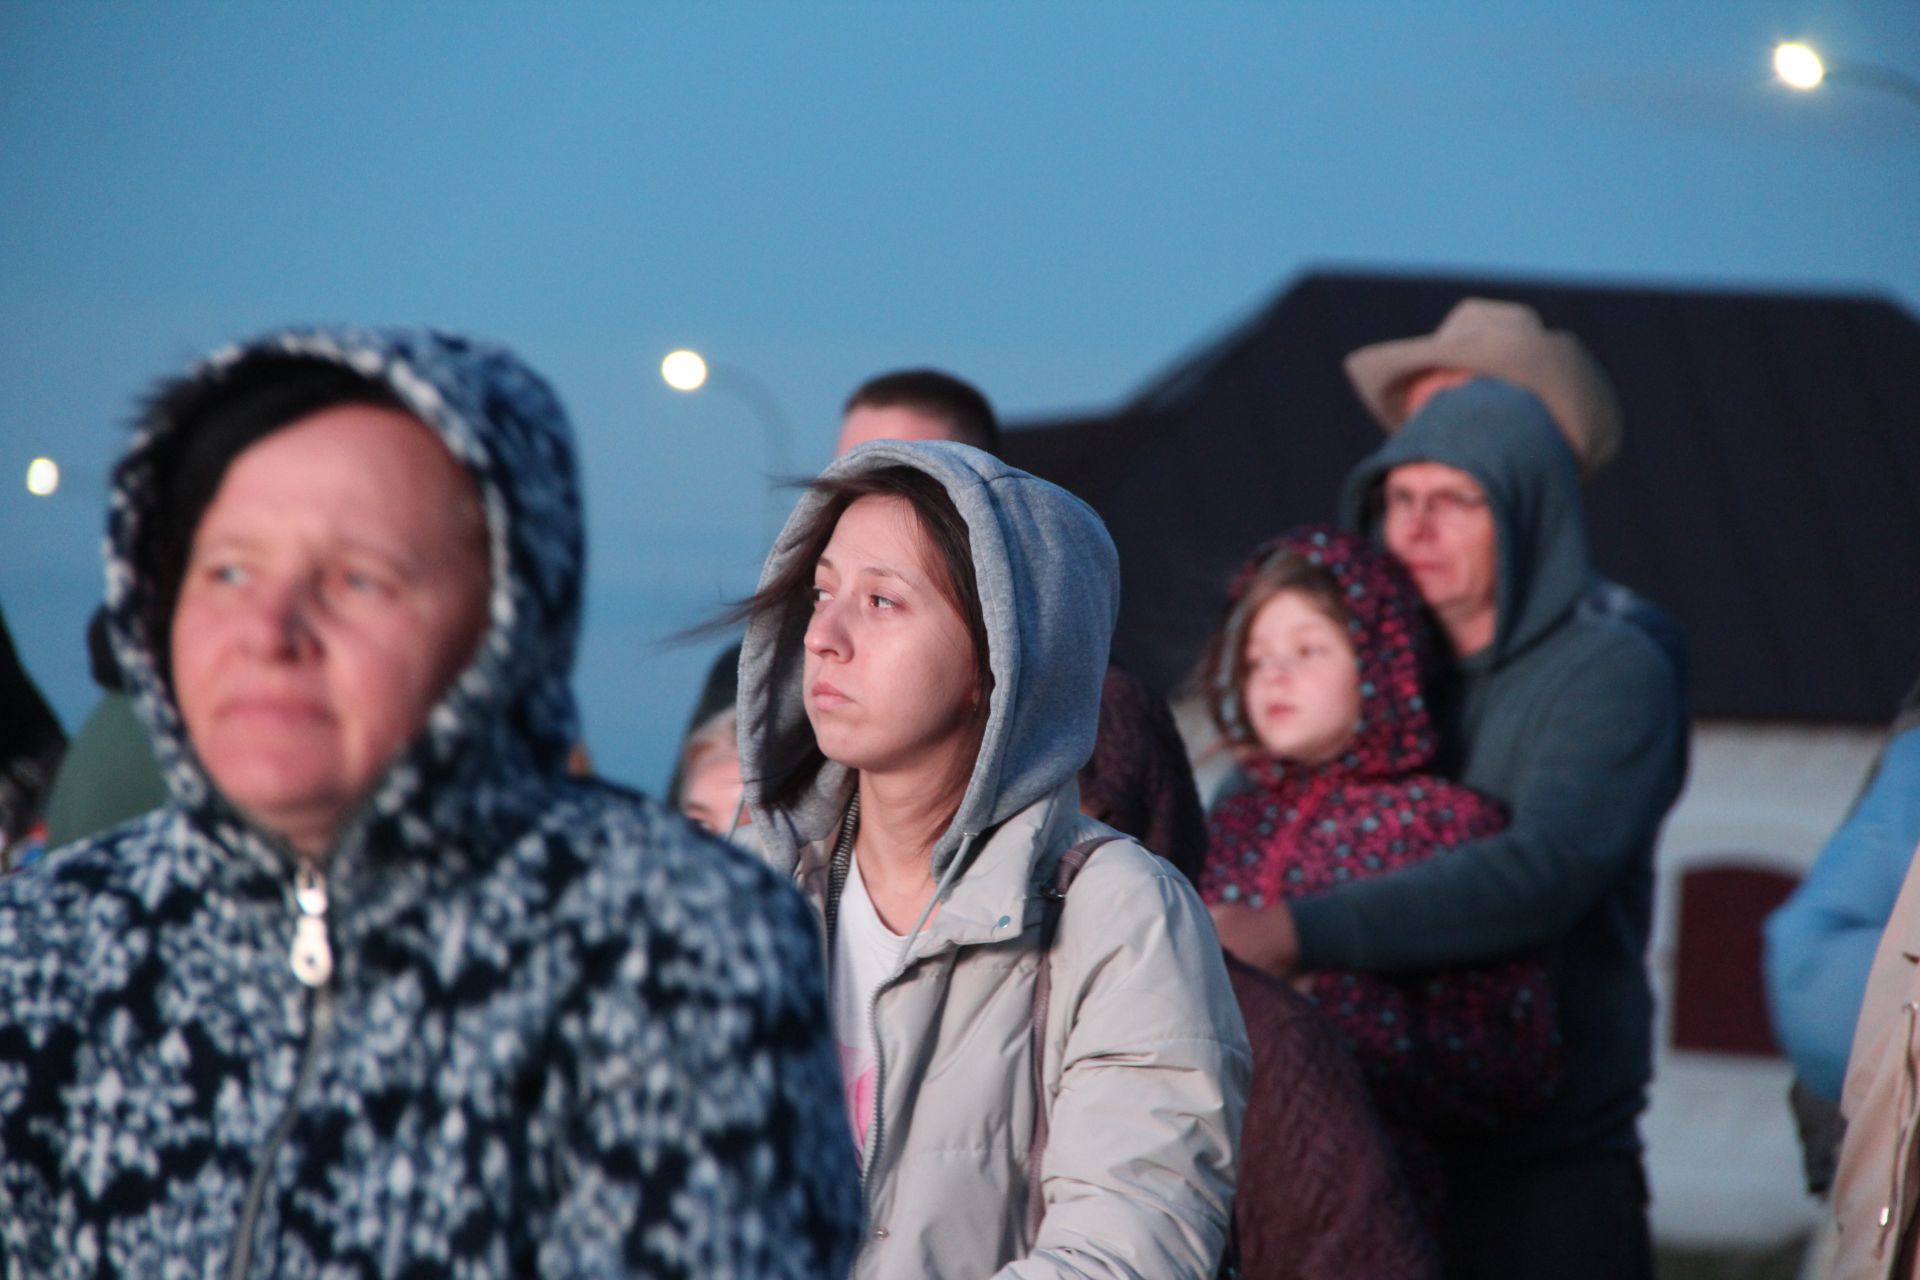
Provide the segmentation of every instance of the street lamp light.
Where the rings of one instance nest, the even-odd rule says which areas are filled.
[[[50,496],[57,491],[60,481],[60,469],[53,459],[42,456],[33,459],[28,466],[26,472],[26,487],[32,495],[44,497]]]
[[[1787,86],[1804,91],[1816,88],[1824,79],[1826,72],[1823,61],[1815,50],[1803,42],[1781,42],[1774,50],[1773,63],[1776,74]]]
[[[723,362],[709,362],[697,352],[690,349],[678,349],[668,354],[661,363],[661,377],[673,389],[690,394],[708,386],[729,393],[744,403],[757,420],[764,436],[770,475],[784,478],[792,473],[791,452],[792,431],[791,426],[775,395],[759,378],[743,368]]]
[[[709,371],[706,361],[696,352],[689,349],[679,349],[669,353],[661,362],[661,374],[664,381],[675,390],[688,393],[698,390],[707,380]]]
[[[1829,81],[1855,84],[1895,94],[1920,107],[1920,81],[1896,69],[1857,60],[1824,58],[1809,44],[1797,40],[1776,44],[1773,56],[1774,71],[1782,82],[1799,91],[1810,91]]]

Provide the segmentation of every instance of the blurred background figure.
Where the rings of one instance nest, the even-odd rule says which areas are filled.
[[[731,705],[716,713],[689,737],[679,764],[679,776],[682,780],[680,806],[683,812],[704,829],[725,836],[731,833],[737,821],[750,820],[740,806],[743,793],[737,737],[737,720]]]
[[[1253,1058],[1247,1108],[1242,1128],[1234,1213],[1240,1276],[1248,1280],[1437,1280],[1438,1255],[1355,1062],[1321,1011],[1291,986],[1228,955],[1226,968],[1247,1028]],[[1177,867],[1197,888],[1207,849],[1207,828],[1187,752],[1165,700],[1115,665],[1105,676],[1095,749],[1079,776],[1082,811],[1136,840]]]
[[[4,620],[0,614],[0,734],[5,735],[0,757],[0,874],[36,859],[44,842],[42,818],[52,780],[68,744],[64,731],[20,662]]]
[[[1832,1280],[1920,1277],[1920,1209],[1913,1191],[1920,1158],[1916,1151],[1916,1074],[1920,1072],[1920,917],[1920,855],[1910,861],[1870,967],[1848,1056],[1841,1100],[1843,1130],[1832,1186]]]
[[[139,721],[111,645],[106,609],[100,608],[88,622],[86,640],[92,675],[102,694],[75,737],[55,778],[47,809],[47,847],[58,848],[114,826],[166,803],[167,792],[146,731]]]
[[[1800,1142],[1808,1191],[1821,1196],[1831,1189],[1846,1127],[1840,1104],[1852,1049],[1863,1023],[1886,1017],[1883,1011],[1863,1018],[1869,975],[1920,843],[1920,688],[1904,699],[1864,788],[1846,817],[1820,849],[1811,868],[1788,899],[1764,921],[1764,970],[1769,1018],[1796,1074],[1789,1097]],[[1832,1214],[1823,1217],[1802,1274],[1824,1275],[1835,1243]]]
[[[1128,835],[1164,858],[1197,884],[1206,844],[1205,816],[1184,746],[1168,704],[1142,682],[1117,666],[1109,666],[1103,681],[1097,735],[1092,755],[1079,774],[1082,811]]]
[[[1809,872],[1791,896],[1766,922],[1766,972],[1768,1000],[1773,1023],[1805,1089],[1818,1099],[1838,1104],[1856,1023],[1875,951],[1920,842],[1920,688],[1915,688],[1892,721],[1886,743],[1863,790],[1845,820],[1821,848]]]

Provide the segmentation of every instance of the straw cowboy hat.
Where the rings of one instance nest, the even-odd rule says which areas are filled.
[[[1416,374],[1435,368],[1459,369],[1505,380],[1534,393],[1545,403],[1578,459],[1583,480],[1602,470],[1621,448],[1622,420],[1615,393],[1603,370],[1577,339],[1565,331],[1547,330],[1533,308],[1511,302],[1469,297],[1457,304],[1433,334],[1378,343],[1355,350],[1345,360],[1345,370],[1363,402],[1390,434],[1406,420],[1405,392]]]

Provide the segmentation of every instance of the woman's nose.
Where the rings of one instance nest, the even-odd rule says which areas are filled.
[[[817,657],[844,657],[850,651],[845,628],[840,621],[835,600],[825,600],[816,605],[803,638],[804,648]]]

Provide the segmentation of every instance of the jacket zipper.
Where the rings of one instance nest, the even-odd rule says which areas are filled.
[[[272,1168],[295,1123],[300,1102],[315,1073],[319,1053],[329,1035],[335,1015],[335,996],[330,984],[334,962],[327,931],[328,894],[325,873],[316,859],[301,857],[295,871],[296,926],[288,960],[295,977],[308,989],[308,1029],[293,1090],[283,1113],[258,1160],[245,1196],[234,1247],[226,1273],[227,1280],[244,1280],[251,1263],[254,1238]]]

